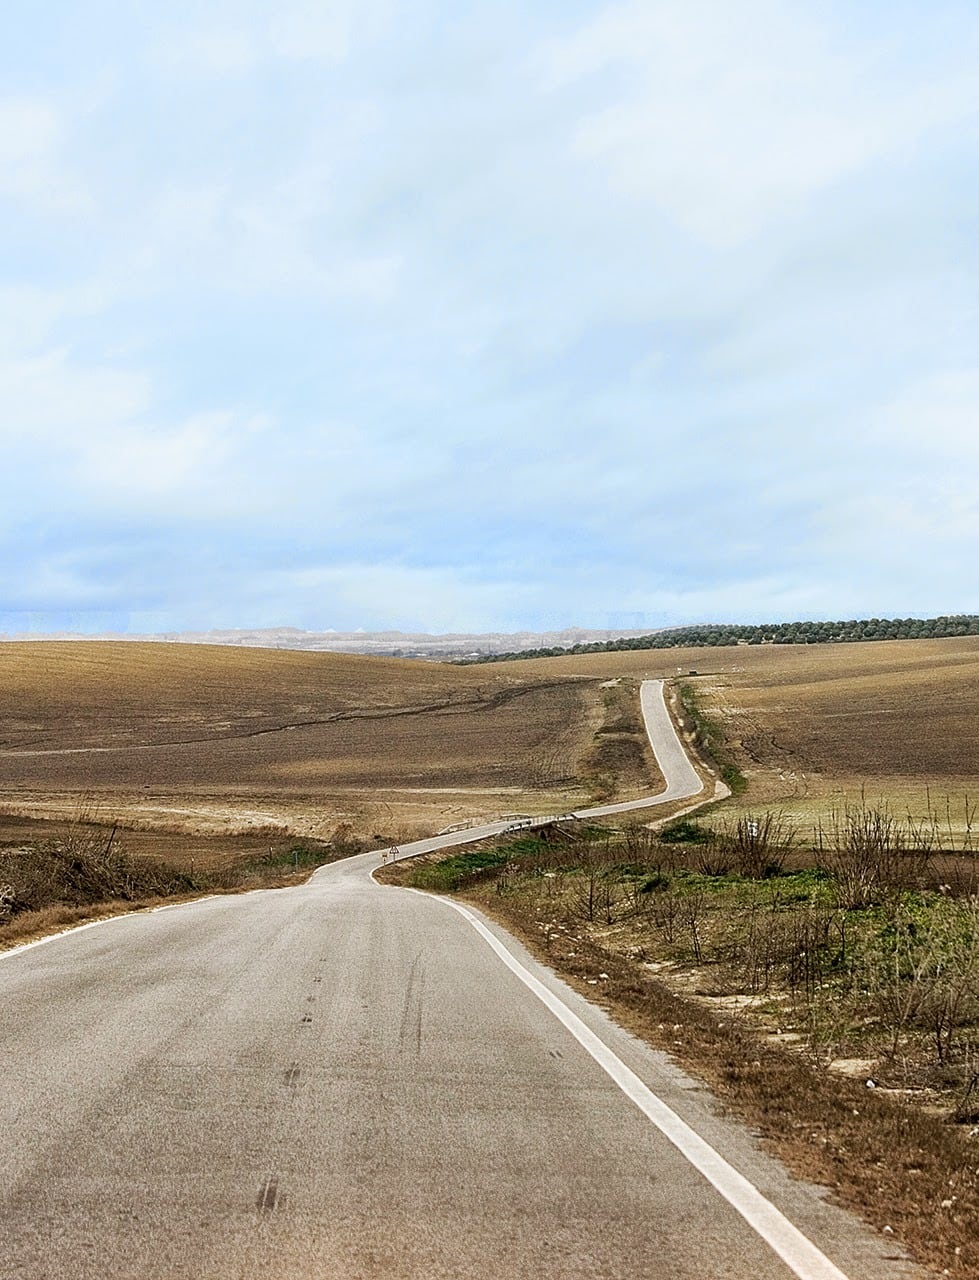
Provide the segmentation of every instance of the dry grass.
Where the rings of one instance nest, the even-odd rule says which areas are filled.
[[[727,1109],[747,1122],[795,1175],[831,1189],[835,1199],[880,1230],[887,1229],[916,1260],[942,1273],[973,1280],[979,1278],[979,1246],[974,1227],[979,1218],[979,1179],[974,1148],[967,1136],[933,1116],[866,1088],[863,1082],[822,1072],[793,1052],[760,1042],[749,1026],[671,991],[668,986],[639,972],[635,963],[590,944],[543,937],[540,927],[508,902],[483,893],[472,898],[589,999],[598,998],[619,1022],[705,1080]]]
[[[150,898],[133,901],[111,900],[94,905],[82,906],[53,906],[23,914],[3,924],[0,928],[0,949],[12,948],[75,928],[82,924],[183,901],[179,896],[166,899]]]
[[[184,901],[208,893],[233,893],[256,888],[279,887],[303,881],[314,868],[361,851],[364,845],[349,828],[339,826],[330,842],[282,837],[256,846],[224,839],[222,851],[211,850],[202,858],[198,847],[181,858],[170,845],[163,856],[149,854],[115,827],[100,823],[92,813],[83,813],[71,823],[23,823],[28,840],[0,843],[0,949],[58,931],[75,924],[157,904]]]
[[[101,835],[122,820],[127,851],[220,876],[271,851],[270,871],[287,876],[280,857],[296,834],[346,841],[357,835],[398,839],[465,818],[566,810],[589,800],[647,791],[653,767],[636,718],[635,682],[644,677],[689,678],[705,711],[722,725],[731,754],[750,782],[746,796],[726,802],[733,815],[777,802],[781,811],[824,825],[864,788],[870,800],[888,799],[896,813],[942,813],[949,796],[946,830],[963,839],[979,750],[979,638],[852,645],[629,652],[463,668],[337,655],[137,644],[0,645],[0,681],[6,705],[0,753],[0,844],[42,844],[85,798],[97,808]],[[748,1025],[682,998],[583,934],[573,946],[540,929],[515,901],[490,893],[485,902],[592,997],[598,972],[609,973],[601,992],[623,1020],[703,1074],[722,1098],[767,1134],[793,1169],[826,1183],[878,1225],[891,1225],[922,1259],[979,1277],[979,1252],[972,1227],[979,1214],[976,1161],[959,1132],[799,1060],[799,1055],[760,1045]],[[57,927],[105,907],[79,904],[44,908],[16,928]]]

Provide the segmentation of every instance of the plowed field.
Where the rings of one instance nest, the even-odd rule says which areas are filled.
[[[931,808],[947,822],[946,801],[956,830],[963,831],[967,798],[979,799],[979,637],[954,639],[801,646],[740,646],[723,648],[626,652],[503,664],[506,672],[525,665],[542,678],[559,674],[682,677],[698,691],[704,709],[721,724],[750,785],[747,794],[733,806],[754,807],[776,800],[801,819],[823,819],[834,809],[865,794],[868,801],[887,800],[900,817],[909,809],[920,818]]]
[[[132,643],[41,642],[0,645],[0,807],[11,817],[69,817],[81,807],[134,829],[190,834],[289,830],[322,837],[346,822],[363,833],[404,836],[414,829],[430,831],[463,819],[562,810],[587,799],[601,729],[612,713],[597,679],[353,656],[200,646]],[[626,795],[649,789],[656,770],[648,758],[637,772],[634,760],[611,780],[615,793]]]

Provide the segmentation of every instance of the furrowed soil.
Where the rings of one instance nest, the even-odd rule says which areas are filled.
[[[659,676],[677,684],[748,786],[705,820],[723,823],[771,810],[798,827],[800,843],[862,799],[931,823],[937,890],[971,902],[975,884],[973,804],[979,792],[979,638],[808,646],[757,646],[596,654],[464,667],[343,655],[155,644],[72,643],[0,644],[0,853],[14,867],[20,849],[92,847],[94,870],[105,873],[107,843],[191,875],[208,870],[216,889],[282,881],[346,851],[508,813],[548,814],[654,791],[660,782],[638,718],[638,681]],[[484,882],[470,887],[475,897],[585,991],[602,996],[623,1021],[703,1074],[721,1098],[763,1132],[798,1173],[822,1181],[879,1226],[891,1226],[920,1259],[949,1274],[979,1277],[975,1224],[979,1207],[979,1108],[967,1127],[891,1098],[778,1046],[736,1005],[717,1013],[665,968],[655,973],[606,929],[556,930],[537,908]],[[61,895],[48,912],[25,910],[12,921],[22,938],[105,910],[132,909],[132,898],[107,906]]]
[[[542,678],[563,675],[673,679],[691,686],[705,714],[717,725],[748,784],[747,792],[727,803],[728,810],[756,810],[772,804],[809,831],[849,804],[882,800],[902,816],[910,812],[917,820],[936,815],[960,845],[970,838],[967,809],[979,795],[979,637],[796,646],[749,646],[641,651],[573,656],[500,664],[508,672],[523,666]]]
[[[975,886],[973,805],[979,792],[979,638],[808,646],[755,646],[598,654],[464,667],[343,655],[155,644],[72,643],[0,644],[0,850],[15,866],[18,849],[92,843],[94,869],[104,871],[106,841],[118,823],[117,847],[194,875],[209,868],[216,889],[281,881],[346,851],[508,813],[548,814],[654,791],[660,782],[637,715],[639,680],[660,677],[679,685],[748,786],[705,820],[725,824],[769,809],[798,828],[800,845],[849,805],[885,803],[899,816],[930,820],[938,890],[969,901]],[[979,1128],[952,1124],[781,1049],[734,1006],[718,1015],[663,969],[655,973],[607,931],[555,931],[536,908],[485,884],[470,887],[479,901],[590,994],[601,994],[624,1022],[676,1054],[772,1141],[797,1172],[825,1182],[878,1226],[891,1226],[919,1258],[951,1273],[978,1277],[979,1168],[972,1150]],[[23,937],[107,909],[132,909],[132,897],[109,907],[61,896],[49,918],[31,909],[13,918]]]
[[[386,839],[428,833],[460,820],[561,811],[595,797],[639,795],[654,785],[657,774],[635,711],[635,686],[602,689],[600,679],[344,655],[143,643],[37,642],[0,645],[3,718],[0,727],[0,844],[30,843],[78,817],[124,828],[127,852],[217,864],[238,852],[259,853],[287,834],[328,839],[337,830]]]
[[[286,833],[324,839],[343,826],[369,837],[398,838],[513,812],[547,813],[655,790],[658,775],[635,714],[637,681],[650,676],[685,682],[719,731],[749,787],[725,806],[734,812],[773,806],[808,833],[849,803],[885,801],[899,814],[937,815],[960,847],[971,840],[969,812],[979,788],[979,637],[811,646],[745,646],[594,654],[464,667],[391,659],[208,646],[97,642],[7,644],[0,647],[0,843],[27,839],[23,820],[62,822],[83,810],[127,827],[127,847],[154,855],[180,853],[221,862],[244,842],[253,853]]]

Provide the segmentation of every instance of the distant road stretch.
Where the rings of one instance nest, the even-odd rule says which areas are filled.
[[[0,955],[0,1275],[5,1280],[733,1280],[890,1280],[913,1274],[885,1257],[880,1240],[761,1154],[745,1130],[720,1118],[704,1090],[541,967],[507,934],[466,906],[373,883],[377,851],[322,868],[302,887],[215,898],[111,920]],[[658,802],[693,796],[701,786],[669,729],[659,682],[649,682],[642,701],[667,784]],[[461,842],[457,834],[406,847],[408,854]],[[609,805],[581,817],[623,810]]]
[[[639,799],[577,810],[572,813],[525,819],[517,822],[502,820],[461,830],[453,830],[437,836],[399,846],[400,857],[408,857],[478,841],[510,831],[541,826],[558,819],[590,819],[659,806],[700,795],[706,788],[692,764],[678,736],[665,702],[663,680],[642,681],[640,694],[642,711],[649,740],[665,782],[665,788],[653,795]],[[714,798],[705,794],[703,799]]]

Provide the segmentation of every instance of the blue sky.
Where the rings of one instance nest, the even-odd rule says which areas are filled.
[[[829,0],[500,0],[450,4],[432,0],[170,0],[51,0],[43,5],[7,5],[0,48],[0,418],[5,482],[0,510],[0,630],[161,630],[290,625],[319,629],[489,630],[979,611],[979,11],[973,3]]]

